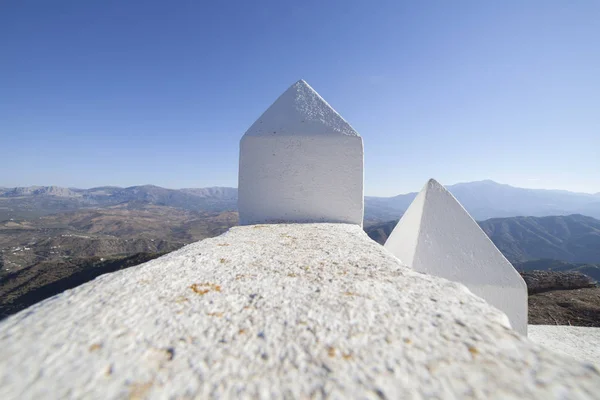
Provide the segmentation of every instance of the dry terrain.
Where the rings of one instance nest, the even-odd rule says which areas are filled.
[[[529,296],[529,323],[536,325],[566,325],[596,327],[600,327],[600,288],[581,288],[583,289],[563,290],[550,291]]]
[[[102,274],[133,266],[198,240],[219,235],[238,223],[237,212],[226,210],[232,200],[232,194],[217,188],[208,192],[189,189],[175,195],[171,192],[151,187],[144,192],[137,188],[128,189],[127,196],[137,196],[141,198],[113,205],[113,197],[104,205],[93,205],[87,197],[86,207],[57,213],[55,209],[36,208],[41,200],[50,201],[42,197],[31,203],[21,201],[21,197],[15,196],[8,198],[23,211],[36,211],[35,216],[7,219],[0,222],[0,319],[39,301],[90,280]],[[553,260],[534,260],[519,263],[511,259],[517,268],[522,269],[530,290],[529,305],[529,319],[531,324],[558,324],[588,326],[600,326],[600,288],[593,287],[593,281],[578,272],[584,272],[598,280],[600,266],[591,264],[575,264]],[[591,222],[578,216],[562,217],[554,232],[555,239],[560,231],[565,241],[571,239],[565,235],[578,232],[593,241],[596,233],[590,231]],[[383,243],[395,225],[395,221],[381,223],[365,220],[365,229],[373,239]],[[510,236],[505,229],[501,240],[510,239],[513,247],[526,248],[524,244],[537,242],[541,234],[517,235]],[[112,187],[102,191],[99,187],[93,191],[98,197],[108,191],[113,196],[126,196]],[[197,205],[190,201],[198,198],[205,199],[212,209],[199,210]],[[215,194],[227,197],[221,207],[218,200],[206,196]],[[70,201],[82,201],[80,194],[67,193]],[[53,207],[57,204],[65,205],[52,197]],[[550,219],[537,219],[549,223],[557,221]],[[97,203],[103,201],[100,197],[91,199]],[[539,269],[555,271],[549,272],[530,271]],[[179,206],[168,206],[155,203],[174,204]],[[563,229],[567,221],[570,230]],[[513,222],[504,221],[502,227]]]
[[[56,261],[72,258],[125,256],[143,252],[148,253],[159,253],[171,251],[191,242],[218,235],[237,224],[237,213],[229,211],[223,212],[209,212],[189,211],[165,206],[125,204],[106,208],[86,209],[72,212],[49,215],[27,220],[9,220],[0,222],[0,277],[44,261]]]

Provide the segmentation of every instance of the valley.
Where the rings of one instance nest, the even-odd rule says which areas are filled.
[[[188,243],[220,234],[237,223],[237,213],[233,212],[190,211],[169,207],[135,203],[126,203],[121,205],[54,214],[27,220],[10,220],[0,222],[0,257],[1,277],[40,262],[83,257],[106,257],[130,255],[143,252],[150,253],[159,253],[172,251]]]
[[[148,185],[128,188],[105,187],[85,190],[47,187],[0,189],[0,319],[43,299],[83,283],[100,275],[137,265],[196,241],[219,235],[239,223],[236,208],[237,190],[232,188],[217,188],[172,190]],[[534,271],[553,271],[556,279],[564,279],[563,273],[582,273],[600,282],[600,221],[590,216],[576,214],[535,217],[517,216],[487,219],[479,222],[482,229],[515,267],[524,274]],[[529,294],[533,320],[548,322],[547,308],[555,310],[551,318],[571,324],[577,319],[586,326],[595,326],[594,317],[581,317],[587,309],[595,310],[599,288],[575,286],[566,291],[584,296],[578,301],[565,301],[562,290],[547,290]],[[366,206],[364,229],[373,240],[383,244],[397,223],[397,219],[389,219],[390,214],[400,216],[415,196],[409,194],[391,198],[365,198]],[[451,186],[468,202],[477,199],[488,208],[469,206],[478,213],[500,215],[507,212],[497,209],[498,205],[486,200],[482,186],[493,187],[495,195],[506,196],[496,191],[508,185],[475,182]],[[561,192],[559,198],[568,196]]]

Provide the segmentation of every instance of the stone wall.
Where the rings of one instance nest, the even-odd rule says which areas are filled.
[[[518,398],[537,399],[568,398],[595,399],[600,389],[600,373],[593,365],[545,350],[509,328],[507,317],[460,284],[414,271],[373,241],[356,224],[276,224],[238,227],[221,236],[195,243],[153,261],[101,277],[45,301],[0,322],[0,399],[75,398],[100,399],[135,398],[159,399],[172,398]]]

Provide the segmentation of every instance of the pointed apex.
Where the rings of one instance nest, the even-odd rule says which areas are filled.
[[[427,182],[424,188],[425,189],[431,189],[446,190],[446,188],[433,178],[430,178]]]
[[[305,81],[301,79],[288,88],[260,117],[246,132],[244,136],[281,136],[302,135],[306,136],[327,135],[359,136],[357,132]]]
[[[464,284],[474,293],[505,313],[508,317],[514,329],[524,334],[527,330],[527,288],[519,274],[451,193],[435,180],[430,179],[408,208],[384,245],[388,250],[417,271],[441,277]]]

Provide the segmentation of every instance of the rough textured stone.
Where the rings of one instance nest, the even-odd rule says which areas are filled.
[[[291,86],[263,113],[246,132],[244,136],[262,136],[260,137],[307,135],[321,136],[325,135],[334,136],[349,136],[360,137],[355,129],[322,98],[305,80],[299,80]]]
[[[600,388],[600,374],[594,366],[545,350],[509,328],[507,317],[459,284],[413,271],[372,240],[357,225],[333,224],[259,225],[234,228],[224,235],[186,246],[178,251],[136,267],[103,276],[7,318],[0,325],[0,399],[25,398],[201,398],[218,397],[295,398],[321,397],[346,398],[596,398]]]
[[[540,344],[549,349],[578,359],[587,361],[595,364],[600,367],[600,328],[572,326],[540,325],[529,325],[529,338],[533,341]]]

